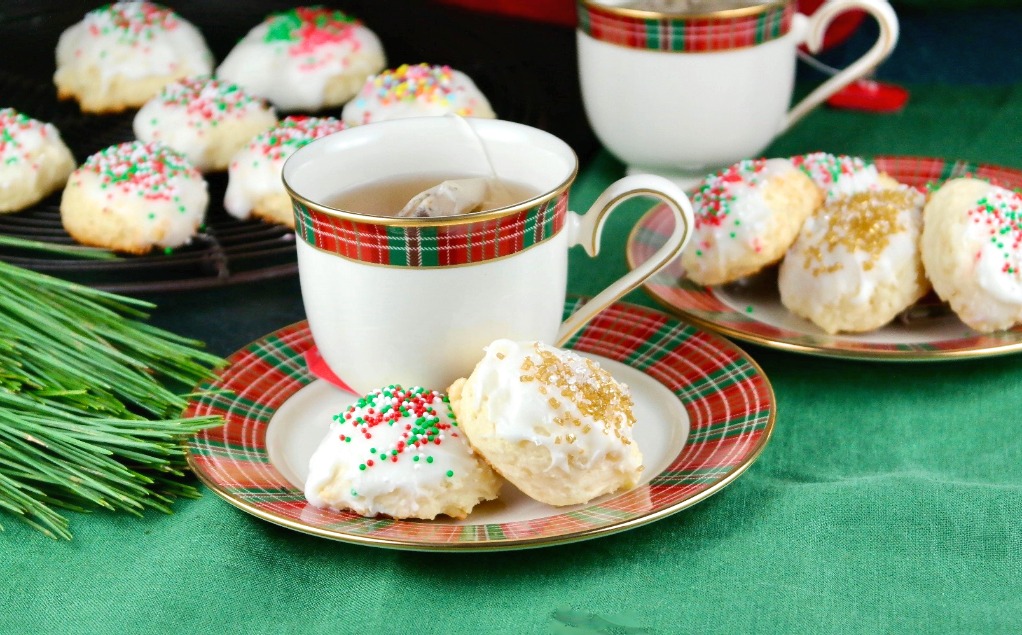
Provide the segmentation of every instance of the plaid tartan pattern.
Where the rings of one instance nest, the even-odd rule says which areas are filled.
[[[308,244],[349,259],[367,263],[400,267],[430,268],[485,262],[514,254],[554,236],[565,224],[567,212],[567,190],[557,197],[531,208],[486,221],[428,226],[410,226],[378,224],[355,221],[327,214],[294,202],[296,234]]]
[[[781,37],[789,32],[796,9],[794,1],[765,7],[763,11],[746,15],[730,16],[725,13],[719,15],[643,17],[621,13],[611,8],[578,2],[578,26],[581,31],[598,40],[626,47],[646,50],[676,52],[713,52],[750,47]]]
[[[931,340],[906,343],[878,341],[874,334],[865,337],[848,334],[829,336],[821,330],[816,333],[796,331],[762,321],[755,307],[736,308],[725,303],[714,289],[696,284],[688,280],[678,258],[648,280],[645,286],[655,298],[692,322],[732,338],[785,350],[798,350],[820,355],[858,359],[921,360],[1001,354],[1022,350],[1022,327],[986,335],[973,332],[963,325],[955,334],[938,333]],[[966,177],[983,179],[1010,190],[1022,189],[1022,171],[1003,167],[937,158],[904,156],[877,156],[872,159],[878,169],[902,183],[926,192],[935,189],[948,179]],[[669,209],[659,204],[640,219],[626,246],[627,259],[632,267],[648,260],[666,240],[673,227],[673,217]]]
[[[289,483],[273,465],[266,444],[268,426],[274,414],[295,392],[315,379],[305,365],[305,353],[315,345],[304,321],[270,334],[233,355],[219,377],[201,388],[217,391],[194,397],[185,415],[220,414],[226,425],[197,433],[188,443],[188,461],[201,480],[227,501],[262,518],[301,531],[344,541],[416,549],[439,550],[503,549],[561,543],[611,533],[686,508],[720,490],[752,464],[770,438],[776,406],[768,379],[746,355],[722,338],[686,325],[662,312],[619,303],[602,312],[572,339],[570,347],[622,362],[649,375],[677,395],[689,418],[689,435],[671,464],[647,484],[578,509],[523,521],[461,525],[442,518],[427,522],[362,517],[353,513],[318,509],[306,503],[302,491]],[[565,308],[566,315],[576,310],[582,301],[572,299]]]

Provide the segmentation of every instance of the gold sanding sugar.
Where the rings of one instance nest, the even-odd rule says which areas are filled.
[[[826,228],[821,245],[815,245],[807,249],[805,266],[814,276],[842,269],[841,261],[824,264],[823,250],[831,254],[840,245],[850,254],[863,253],[869,258],[862,265],[864,271],[870,271],[889,243],[892,235],[906,229],[899,216],[904,211],[916,207],[917,193],[907,189],[885,189],[883,190],[861,192],[839,198],[827,204],[817,212],[820,218],[826,219]]]
[[[602,422],[609,432],[621,438],[620,428],[623,423],[630,428],[634,423],[631,396],[608,372],[593,361],[566,351],[562,356],[536,346],[537,363],[532,356],[527,356],[521,366],[521,381],[538,381],[541,387],[548,387],[577,407],[582,416]],[[578,426],[582,423],[571,414],[554,418],[562,426]],[[570,434],[566,437],[569,444],[575,442],[575,435]],[[557,401],[552,397],[550,403],[552,407]]]

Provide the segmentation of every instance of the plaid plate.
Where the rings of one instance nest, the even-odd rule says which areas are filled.
[[[911,343],[885,342],[871,334],[862,337],[850,334],[829,335],[817,328],[815,333],[794,331],[761,320],[756,306],[739,310],[723,302],[713,288],[695,284],[686,278],[679,258],[646,281],[646,287],[657,300],[692,322],[732,338],[774,348],[824,356],[857,359],[899,361],[923,361],[987,356],[1011,353],[1022,350],[1022,327],[991,334],[975,333],[963,325],[953,331],[941,332],[929,340]],[[872,158],[877,168],[904,184],[928,193],[950,178],[971,177],[983,179],[1005,188],[1016,190],[1022,186],[1022,171],[1002,167],[936,158],[903,156],[880,156]],[[673,218],[669,209],[657,205],[640,220],[626,244],[626,255],[631,268],[645,261],[663,244],[673,228]]]
[[[643,15],[625,12],[581,0],[578,5],[578,28],[595,39],[617,45],[644,50],[678,52],[702,52],[723,51],[754,46],[779,38],[789,32],[796,9],[794,1],[764,5],[761,11],[743,14],[731,12],[693,16],[658,14]]]
[[[593,538],[648,523],[695,504],[722,489],[751,465],[765,446],[774,426],[775,404],[772,388],[759,367],[739,349],[718,336],[685,324],[659,311],[618,303],[605,310],[573,338],[568,347],[619,361],[652,377],[676,395],[689,417],[689,434],[677,457],[647,484],[575,509],[528,520],[500,523],[459,524],[439,518],[434,521],[404,521],[315,508],[306,502],[302,491],[289,483],[272,463],[266,443],[268,425],[276,410],[300,389],[316,379],[305,364],[305,354],[314,344],[305,321],[270,334],[229,357],[229,365],[212,381],[198,388],[210,391],[194,398],[185,415],[221,414],[226,425],[201,432],[188,440],[188,463],[203,482],[228,502],[258,517],[306,533],[353,543],[416,550],[491,550],[533,547]],[[582,301],[569,300],[564,314],[574,313]]]

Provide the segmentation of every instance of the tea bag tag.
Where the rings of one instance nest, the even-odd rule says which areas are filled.
[[[430,217],[450,216],[468,213],[480,209],[490,193],[490,178],[477,177],[473,178],[447,180],[414,196],[396,216],[406,218],[415,217],[419,218]]]

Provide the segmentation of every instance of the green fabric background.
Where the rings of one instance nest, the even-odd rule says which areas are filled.
[[[202,499],[178,503],[173,516],[150,514],[141,519],[104,513],[72,514],[73,542],[54,542],[5,516],[0,543],[0,633],[558,633],[564,635],[627,633],[1022,633],[1022,450],[1019,442],[1022,378],[1019,356],[940,363],[887,364],[821,359],[747,346],[773,383],[779,410],[774,436],[757,463],[722,492],[697,506],[648,526],[594,541],[538,550],[473,555],[398,552],[336,543],[291,532],[248,516],[205,490]],[[900,115],[871,115],[820,109],[766,151],[772,156],[819,150],[865,155],[898,154],[946,157],[1022,168],[1022,85],[983,87],[913,85],[911,103]],[[154,322],[209,341],[221,355],[302,316],[297,280],[289,279],[236,288],[159,297]],[[600,256],[592,262],[579,250],[572,254],[570,292],[589,295],[625,271],[623,241],[645,206],[638,204],[611,219]],[[624,168],[605,153],[584,167],[572,195],[572,208],[584,209]],[[639,290],[628,301],[657,306]]]

